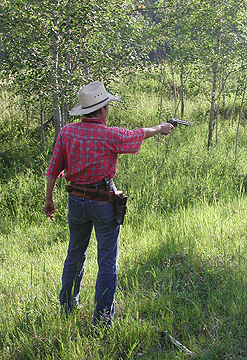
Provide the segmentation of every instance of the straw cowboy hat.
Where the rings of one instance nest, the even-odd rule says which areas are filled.
[[[103,107],[108,104],[112,101],[118,101],[121,99],[107,92],[102,82],[97,81],[89,84],[82,88],[77,94],[78,100],[79,98],[79,102],[68,114],[73,116],[80,115],[85,115],[93,112]]]

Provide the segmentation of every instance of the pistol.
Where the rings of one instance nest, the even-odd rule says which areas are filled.
[[[167,122],[171,124],[175,127],[179,124],[187,126],[189,126],[189,122],[183,121],[178,119],[172,118],[171,119],[167,121]]]

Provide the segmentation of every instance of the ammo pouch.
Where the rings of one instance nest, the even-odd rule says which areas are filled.
[[[127,205],[127,198],[129,197],[123,196],[122,192],[114,192],[114,200],[116,211],[116,221],[118,225],[123,225],[124,217],[126,213]]]

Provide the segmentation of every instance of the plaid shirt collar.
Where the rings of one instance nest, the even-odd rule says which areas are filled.
[[[81,122],[87,122],[98,123],[104,125],[105,125],[103,121],[101,119],[97,118],[83,118],[82,117]]]

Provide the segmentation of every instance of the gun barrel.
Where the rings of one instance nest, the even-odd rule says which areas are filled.
[[[189,126],[189,122],[180,120],[179,119],[178,124],[186,125],[184,126]]]
[[[185,125],[185,126],[189,126],[189,122],[183,121],[178,119],[172,118],[166,122],[173,124],[172,125],[176,127],[178,124]]]

